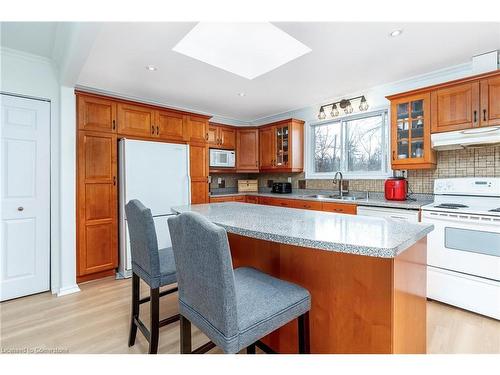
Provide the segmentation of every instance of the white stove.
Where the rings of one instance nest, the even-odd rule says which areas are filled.
[[[452,179],[437,179],[434,184],[435,202],[422,207],[422,222],[434,224],[435,228],[428,236],[428,297],[485,315],[500,319],[500,178],[456,178]]]

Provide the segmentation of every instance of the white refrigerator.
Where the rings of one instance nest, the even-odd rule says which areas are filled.
[[[125,208],[126,203],[133,199],[138,199],[147,207],[151,209],[155,225],[159,249],[171,246],[171,242],[168,227],[167,219],[172,214],[171,207],[190,204],[189,145],[122,139],[119,142],[119,197],[120,211],[120,257],[119,268],[117,278],[129,278],[132,273],[131,264],[130,245]]]

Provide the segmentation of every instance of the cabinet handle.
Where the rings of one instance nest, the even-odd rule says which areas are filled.
[[[116,121],[114,120],[112,120],[112,129],[115,130],[116,126]]]
[[[157,134],[158,136],[159,134],[159,126],[156,126]]]
[[[473,122],[476,123],[477,121],[477,112],[478,111],[474,110],[474,118]]]
[[[256,160],[255,164],[256,168],[258,166],[258,162]]]
[[[155,129],[153,124],[151,127],[151,134],[154,135],[155,133]]]
[[[24,207],[21,206],[16,209],[21,212],[22,211],[24,210]]]
[[[116,186],[116,176],[113,176],[113,185]]]
[[[209,135],[207,132],[205,138],[208,142],[209,136]]]
[[[395,157],[395,151],[393,151],[392,154],[393,155],[392,159],[395,160],[396,160]]]
[[[483,109],[483,121],[487,121],[486,115],[487,113],[486,109]]]

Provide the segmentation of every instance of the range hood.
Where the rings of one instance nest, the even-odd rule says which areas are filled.
[[[477,128],[441,133],[436,133],[431,135],[431,147],[436,150],[450,150],[491,145],[500,144],[500,126],[494,126],[492,127]]]

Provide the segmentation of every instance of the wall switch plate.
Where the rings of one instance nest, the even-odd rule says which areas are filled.
[[[292,178],[290,177],[288,177],[287,180],[290,184],[292,182]]]
[[[222,183],[222,178],[220,177],[217,178],[217,183],[220,184]]]

